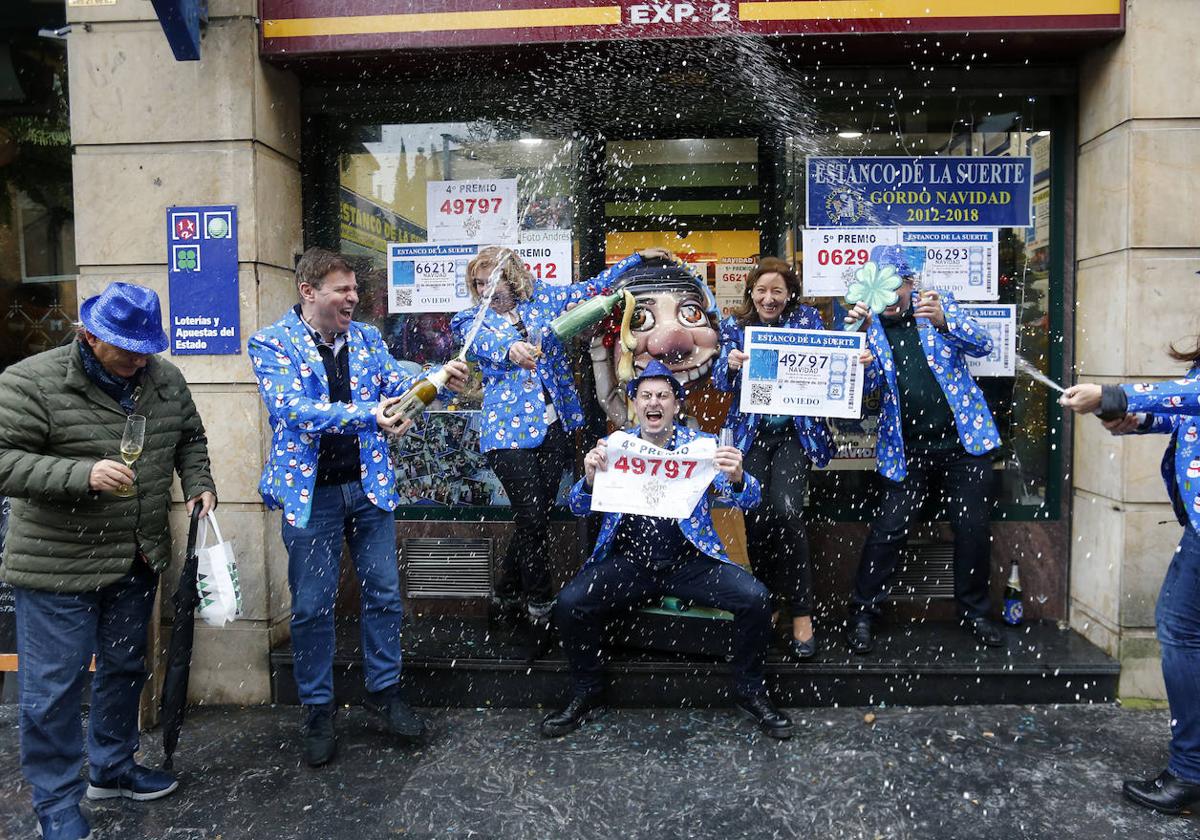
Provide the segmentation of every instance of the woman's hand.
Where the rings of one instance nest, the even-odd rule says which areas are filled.
[[[1102,423],[1107,430],[1114,436],[1127,434],[1136,430],[1140,425],[1143,419],[1143,415],[1127,413],[1124,417],[1111,420],[1103,420]]]
[[[860,363],[865,367],[869,367],[874,361],[875,357],[869,348],[865,348],[860,354],[859,359]]]
[[[738,371],[741,367],[749,358],[749,354],[739,349],[733,349],[729,352],[728,359],[728,368],[733,371]]]
[[[638,252],[642,260],[661,259],[671,261],[677,261],[675,255],[667,249],[658,247],[644,249]]]
[[[602,440],[598,441],[595,447],[587,453],[584,459],[585,479],[586,483],[590,488],[593,484],[596,472],[607,470],[606,440]]]
[[[446,386],[454,393],[461,393],[468,383],[470,372],[469,366],[465,363],[458,359],[454,359],[444,364],[444,369],[450,376]]]
[[[517,341],[511,345],[508,355],[509,360],[519,367],[529,370],[535,369],[538,355],[532,344],[524,341]]]
[[[1065,391],[1059,399],[1059,404],[1079,414],[1093,413],[1100,408],[1102,391],[1101,386],[1096,384],[1080,384],[1072,386]]]

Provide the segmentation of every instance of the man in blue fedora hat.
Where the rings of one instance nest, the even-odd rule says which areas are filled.
[[[16,363],[0,374],[0,494],[13,499],[0,575],[15,591],[20,685],[21,762],[43,838],[74,840],[90,837],[90,827],[79,806],[82,797],[150,800],[171,794],[179,784],[171,774],[138,765],[138,702],[144,680],[147,633],[159,575],[171,555],[168,518],[173,472],[179,474],[188,511],[198,504],[205,514],[216,505],[205,431],[181,371],[156,355],[167,348],[158,296],[150,289],[118,281],[83,303],[77,340]],[[145,417],[145,443],[135,471],[120,461],[121,441],[129,415]],[[94,653],[95,661],[88,726],[88,784],[82,780],[81,694]]]
[[[607,618],[615,612],[668,593],[686,601],[730,611],[734,614],[733,687],[738,709],[771,737],[790,738],[792,722],[769,701],[762,666],[770,635],[770,592],[748,572],[730,561],[713,524],[707,493],[703,494],[689,517],[683,519],[606,512],[593,554],[557,598],[555,618],[572,671],[574,690],[566,706],[543,719],[540,732],[549,738],[564,735],[605,713],[604,684],[600,645]],[[662,450],[672,451],[701,437],[713,437],[675,422],[684,400],[684,387],[663,363],[653,359],[626,387],[638,423],[629,433]],[[734,446],[717,446],[712,464],[717,470],[711,489],[722,499],[746,511],[760,503],[760,483],[742,469],[742,453]],[[607,443],[603,439],[584,458],[585,475],[573,486],[569,501],[572,512],[581,516],[592,512],[592,489],[597,472],[609,469]],[[621,457],[612,467],[621,470]]]

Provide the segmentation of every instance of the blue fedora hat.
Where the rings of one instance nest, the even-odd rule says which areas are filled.
[[[161,307],[157,294],[152,290],[138,285],[114,281],[99,295],[87,299],[81,306],[80,318],[85,328],[99,339],[127,351],[144,354],[160,353],[167,349],[169,341],[162,327]]]
[[[652,359],[641,373],[627,384],[627,395],[632,399],[640,383],[645,380],[655,378],[665,378],[670,382],[677,399],[682,402],[685,396],[685,391],[683,386],[675,377],[667,366],[657,359]]]

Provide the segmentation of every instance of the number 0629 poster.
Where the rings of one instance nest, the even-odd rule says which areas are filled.
[[[861,413],[864,372],[860,357],[867,339],[862,333],[746,327],[744,347],[750,358],[741,366],[740,411],[747,413],[846,418],[859,418]]]

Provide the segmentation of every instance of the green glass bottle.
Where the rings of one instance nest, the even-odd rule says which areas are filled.
[[[596,296],[563,313],[551,322],[550,329],[561,342],[565,342],[609,315],[625,293],[619,290],[609,294]]]

